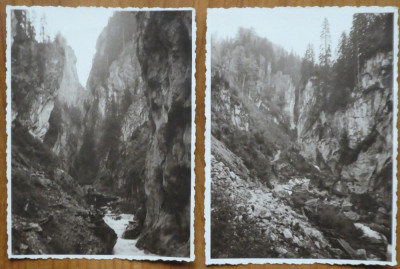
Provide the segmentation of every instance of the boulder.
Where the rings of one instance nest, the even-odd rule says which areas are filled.
[[[30,231],[39,232],[39,233],[43,231],[41,227],[38,223],[29,223],[26,228],[23,229],[26,231]]]
[[[133,222],[129,222],[128,226],[127,226],[125,231],[122,236],[123,239],[137,239],[140,234],[140,233],[142,229],[142,225],[138,224],[140,223],[136,221],[131,221]]]
[[[90,227],[94,232],[96,236],[100,238],[104,245],[105,251],[106,249],[105,253],[112,253],[112,252],[117,240],[117,235],[114,230],[107,225],[104,221],[100,222],[99,222],[94,225]]]
[[[367,241],[372,244],[385,244],[385,246],[388,242],[386,237],[382,234],[378,232],[373,230],[367,226],[361,223],[356,223],[355,226],[363,232],[362,238],[363,238]]]
[[[347,185],[343,182],[341,181],[339,181],[334,185],[332,190],[333,194],[340,196],[346,196],[348,193],[348,189]]]
[[[284,237],[287,239],[291,239],[293,236],[290,230],[289,229],[285,229],[283,232]]]
[[[355,221],[359,220],[360,216],[360,215],[355,212],[351,211],[347,211],[349,212],[344,212],[344,215],[348,218],[353,221]]]

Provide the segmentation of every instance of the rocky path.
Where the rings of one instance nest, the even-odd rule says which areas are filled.
[[[301,208],[293,207],[292,201],[301,190],[308,190],[310,181],[306,179],[294,179],[285,184],[281,184],[272,189],[267,188],[261,183],[243,179],[236,175],[228,166],[212,157],[212,182],[211,191],[212,203],[211,207],[212,221],[212,256],[222,258],[238,257],[289,258],[328,258],[379,259],[376,254],[370,253],[356,244],[356,249],[347,243],[346,239],[341,238],[336,234],[334,229],[322,229],[318,221],[313,220],[305,209],[318,206],[319,199],[310,199],[309,204],[303,203]],[[376,237],[375,243],[382,242],[382,234],[368,231]],[[359,232],[364,237],[361,241],[368,242],[368,235]],[[370,228],[362,224],[357,225],[363,226],[365,230]],[[314,191],[322,195],[319,190]]]

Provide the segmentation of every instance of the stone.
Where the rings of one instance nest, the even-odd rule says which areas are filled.
[[[282,247],[275,247],[275,251],[281,255],[284,255],[289,252],[284,248]]]
[[[364,225],[360,223],[353,224],[364,233],[362,236],[364,238],[369,242],[373,244],[387,244],[388,241],[384,235],[378,232],[373,230],[367,226]]]
[[[341,181],[338,181],[334,186],[332,190],[334,194],[339,196],[343,196],[347,195],[348,191],[348,188],[346,184],[345,186],[345,183]]]
[[[385,208],[381,207],[379,207],[378,210],[378,212],[383,214],[387,214],[387,212]]]
[[[341,249],[335,248],[331,248],[330,250],[333,254],[334,252],[335,257],[338,258],[342,257],[343,255],[343,251]]]
[[[359,214],[355,213],[357,212],[350,211],[348,212],[344,212],[344,215],[348,218],[353,221],[358,221],[360,217]]]
[[[272,233],[271,235],[270,233],[270,237],[273,242],[275,242],[279,239],[278,238],[275,234]]]
[[[293,243],[299,246],[303,246],[303,244],[299,239],[298,237],[294,236],[293,239]]]
[[[367,254],[365,249],[359,249],[356,251],[357,257],[361,260],[367,260]]]
[[[29,247],[25,244],[21,243],[19,247],[20,250],[22,251],[26,251]]]
[[[351,210],[351,209],[353,205],[353,204],[346,200],[342,203],[342,209],[346,211],[347,210]]]
[[[377,261],[381,260],[378,258],[380,257],[375,256],[377,255],[372,254],[368,254],[368,260]],[[390,260],[389,258],[388,260]]]
[[[283,232],[284,237],[287,239],[291,239],[293,236],[290,230],[289,229],[285,229]]]
[[[27,227],[23,230],[28,230],[37,232],[41,232],[43,231],[39,224],[35,223],[30,223],[29,222],[28,227]]]
[[[123,239],[137,239],[140,234],[142,227],[137,221],[132,221],[134,222],[129,222],[128,226],[127,226],[125,231],[122,236]]]
[[[229,174],[232,181],[236,180],[236,175],[231,171]]]
[[[307,200],[305,203],[305,205],[309,206],[313,206],[317,204],[319,201],[319,199],[318,198],[314,198],[314,199]]]

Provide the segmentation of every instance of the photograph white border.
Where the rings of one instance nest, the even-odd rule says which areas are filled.
[[[135,8],[93,7],[73,7],[51,6],[18,6],[6,5],[6,28],[7,32],[6,43],[6,83],[7,87],[6,94],[7,105],[6,110],[7,154],[7,233],[8,237],[7,246],[8,259],[81,259],[104,260],[120,259],[129,260],[163,261],[186,262],[191,262],[195,260],[194,243],[194,227],[195,189],[195,169],[196,125],[195,121],[196,105],[196,80],[195,76],[196,70],[196,39],[197,35],[196,16],[196,12],[195,8],[188,7],[178,8],[161,8],[157,7],[151,8]],[[191,89],[191,102],[192,106],[191,125],[191,192],[190,201],[191,205],[190,236],[190,253],[189,257],[148,256],[114,255],[58,255],[54,254],[44,255],[18,255],[12,254],[11,243],[12,245],[11,231],[12,227],[11,208],[11,164],[12,160],[11,155],[11,143],[12,135],[11,126],[12,122],[11,113],[11,48],[11,18],[10,13],[12,9],[22,9],[37,8],[39,7],[48,8],[46,7],[69,9],[105,9],[115,11],[192,11],[192,31],[191,35],[192,41],[192,66]]]
[[[205,249],[206,265],[222,265],[227,264],[231,265],[248,264],[313,264],[317,263],[321,264],[340,265],[388,265],[393,266],[397,264],[396,257],[396,226],[397,204],[397,167],[398,133],[397,126],[398,100],[398,86],[397,82],[398,70],[398,7],[379,7],[375,6],[367,7],[354,7],[348,6],[346,7],[286,7],[264,8],[211,8],[207,9],[206,54],[206,86],[205,109],[206,122],[205,127],[205,193],[204,206],[205,210],[204,214],[205,222]],[[211,59],[212,55],[211,44],[211,38],[213,27],[210,18],[210,12],[226,11],[233,10],[240,10],[244,12],[256,9],[292,10],[315,9],[354,9],[358,12],[394,12],[393,43],[393,175],[392,204],[393,208],[392,213],[392,261],[386,261],[354,260],[338,259],[293,259],[271,258],[211,258],[211,119]]]

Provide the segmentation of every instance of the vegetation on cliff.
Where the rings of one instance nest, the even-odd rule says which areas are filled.
[[[284,51],[264,38],[258,37],[253,30],[240,29],[234,39],[212,40],[211,85],[211,111],[212,115],[211,142],[211,258],[324,258],[370,260],[391,260],[392,222],[392,127],[393,13],[367,14],[354,14],[352,28],[342,35],[337,52],[334,58],[330,42],[329,21],[325,20],[322,25],[321,36],[321,48],[318,59],[310,43],[302,59]]]

